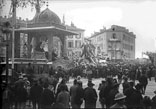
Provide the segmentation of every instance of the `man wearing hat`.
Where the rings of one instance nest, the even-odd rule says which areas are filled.
[[[96,90],[92,87],[95,85],[91,82],[93,81],[88,81],[88,85],[87,83],[88,87],[84,89],[84,96],[85,104],[85,108],[96,108],[96,104],[97,98],[98,97],[97,94]]]
[[[117,102],[115,104],[110,107],[110,109],[119,109],[117,108],[127,109],[126,105],[124,104],[126,96],[122,93],[118,93],[115,95],[115,99],[113,99]]]
[[[134,81],[129,81],[129,88],[125,89],[125,91],[123,92],[126,96],[125,101],[126,101],[126,105],[129,109],[130,108],[132,104],[131,95],[135,92],[134,85],[135,84]]]

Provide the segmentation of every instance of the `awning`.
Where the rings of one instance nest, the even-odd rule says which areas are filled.
[[[57,35],[57,34],[66,35],[78,35],[78,33],[76,32],[65,29],[60,28],[53,26],[50,26],[46,27],[39,27],[27,28],[23,28],[15,29],[15,32],[29,33],[43,32],[51,32]]]

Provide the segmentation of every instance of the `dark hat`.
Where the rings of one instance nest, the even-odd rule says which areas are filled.
[[[113,88],[115,88],[119,87],[119,84],[117,83],[116,82],[113,86]]]
[[[82,81],[77,81],[77,83],[78,85],[82,85]]]
[[[102,84],[106,83],[106,80],[102,80],[102,82],[101,80]]]
[[[91,82],[93,81],[88,81],[88,84],[86,85],[91,86],[93,86],[96,85]]]
[[[142,85],[138,83],[135,87],[137,90],[140,90],[142,86],[140,86]]]

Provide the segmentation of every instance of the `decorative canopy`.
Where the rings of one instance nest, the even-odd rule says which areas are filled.
[[[36,13],[35,17],[33,18],[32,23],[50,23],[61,24],[61,20],[60,19],[57,15],[58,14],[56,14],[49,9],[47,8],[40,13]]]

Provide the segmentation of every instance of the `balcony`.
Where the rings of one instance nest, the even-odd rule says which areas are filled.
[[[121,40],[117,39],[112,39],[114,38],[107,40],[110,42],[121,42]]]
[[[120,52],[123,51],[119,48],[114,49],[116,48],[108,48],[108,51],[115,51]]]

